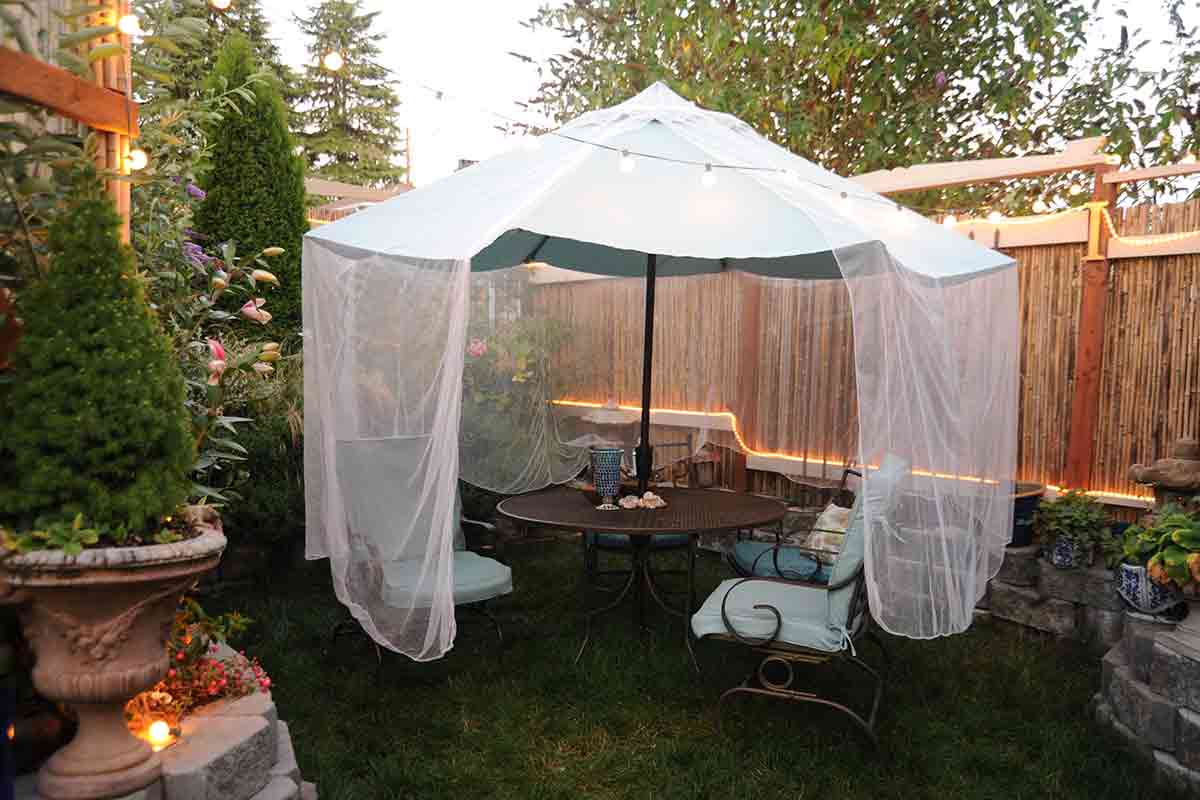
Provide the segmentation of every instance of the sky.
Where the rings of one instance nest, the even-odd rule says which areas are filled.
[[[483,109],[544,125],[544,120],[514,104],[534,96],[538,80],[534,67],[507,54],[511,50],[540,59],[560,50],[561,37],[547,31],[534,33],[519,23],[533,16],[543,0],[364,0],[365,9],[380,12],[374,28],[386,36],[380,62],[402,79],[431,86],[445,93],[440,101],[433,92],[407,82],[399,85],[401,123],[411,131],[414,185],[425,185],[454,171],[460,159],[480,160],[517,145],[516,137],[506,137],[493,127],[503,122]],[[306,13],[310,3],[296,0],[264,0],[262,5],[271,22],[272,32],[285,61],[295,67],[307,61],[306,41],[291,20],[293,13]]]

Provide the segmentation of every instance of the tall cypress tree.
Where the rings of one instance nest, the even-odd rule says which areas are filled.
[[[294,16],[295,23],[311,40],[309,44],[310,64],[305,67],[299,94],[304,98],[294,119],[294,129],[304,148],[304,155],[312,174],[361,185],[382,186],[399,182],[405,173],[395,162],[402,133],[395,114],[399,102],[385,68],[376,62],[384,35],[371,30],[378,12],[364,13],[359,0],[321,0],[308,17]],[[344,62],[340,69],[330,70],[323,61],[328,53],[338,53]]]
[[[271,246],[284,247],[286,252],[271,263],[282,284],[271,296],[269,310],[283,329],[299,330],[301,317],[300,262],[302,238],[308,229],[303,161],[294,154],[295,145],[287,125],[287,115],[277,86],[271,80],[255,86],[253,103],[243,103],[239,114],[228,114],[207,133],[213,145],[211,169],[201,182],[208,193],[195,214],[196,229],[216,243],[232,240],[243,255]],[[257,67],[251,45],[243,36],[235,35],[227,40],[218,57],[212,80],[239,86]]]

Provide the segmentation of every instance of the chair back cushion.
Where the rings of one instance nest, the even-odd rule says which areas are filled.
[[[872,522],[891,519],[895,511],[898,487],[908,471],[908,464],[902,459],[888,453],[877,471],[866,476],[863,488],[859,493],[852,508],[841,550],[830,574],[829,583],[834,585],[854,575],[862,565],[864,560],[866,531],[865,522],[866,510],[863,506],[868,503]],[[855,582],[829,592],[829,622],[832,627],[848,630],[852,628],[855,621],[850,619],[851,607],[855,589]]]
[[[345,502],[346,517],[352,548],[369,548],[373,557],[386,562],[424,559],[432,530],[433,502],[420,502],[423,489],[420,478],[429,440],[426,436],[392,437],[369,440],[339,441],[337,449],[337,475]],[[455,530],[455,548],[459,549],[463,539],[461,531]],[[456,501],[455,526],[459,527],[459,507]]]

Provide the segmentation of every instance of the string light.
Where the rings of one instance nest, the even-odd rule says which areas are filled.
[[[623,150],[620,157],[619,164],[619,169],[621,173],[628,174],[633,172],[635,168],[635,162],[628,150]]]
[[[1104,161],[1105,159],[1105,164],[1112,166],[1119,166],[1122,162],[1122,157],[1119,155],[1106,155]]]
[[[1197,159],[1196,155],[1190,151],[1181,159],[1179,163],[1183,165],[1191,165],[1196,163]]]
[[[994,210],[987,215],[987,220],[992,223],[998,223],[1004,220],[1004,216],[998,211]]]
[[[1032,204],[1032,211],[1037,214],[1043,214],[1049,211],[1049,207],[1045,201],[1039,198]]]
[[[705,164],[705,170],[701,179],[702,185],[707,188],[713,187],[716,183],[716,175],[710,162],[709,164]]]
[[[117,22],[117,29],[123,34],[132,37],[141,36],[145,32],[141,29],[139,17],[135,14],[130,14],[122,15]]]
[[[951,228],[957,224],[957,220],[956,216],[952,214],[947,214],[942,221],[942,225],[946,227]]]
[[[1111,238],[1130,246],[1141,247],[1178,241],[1193,238],[1200,236],[1200,230],[1196,230],[1166,234],[1136,236],[1132,237],[1119,234],[1116,229],[1108,209],[1104,207],[1102,214]]]
[[[217,10],[222,11],[228,10],[232,4],[232,0],[209,0],[210,6]]]
[[[338,51],[330,51],[325,53],[322,59],[322,63],[325,68],[333,72],[341,70],[345,63],[344,58]]]
[[[849,200],[849,194],[843,190],[840,194],[840,199],[843,205],[847,205]]]
[[[140,148],[131,149],[126,159],[126,165],[130,171],[137,171],[145,168],[148,164],[149,159],[147,153]]]
[[[1069,195],[1076,196],[1084,192],[1085,190],[1083,185],[1077,182],[1071,184],[1069,188]]]

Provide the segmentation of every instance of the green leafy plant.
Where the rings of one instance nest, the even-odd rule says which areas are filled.
[[[1129,528],[1123,542],[1123,563],[1146,565],[1149,577],[1162,586],[1173,584],[1186,592],[1194,593],[1200,578],[1200,515],[1186,511],[1177,505],[1169,504],[1156,513],[1147,517],[1140,523]]]
[[[1035,531],[1039,534],[1044,550],[1049,554],[1058,539],[1065,539],[1070,543],[1076,564],[1090,564],[1097,549],[1111,538],[1107,516],[1100,504],[1083,492],[1072,490],[1061,495],[1054,501],[1044,500],[1039,503],[1034,522]]]
[[[94,169],[77,172],[63,212],[49,228],[49,268],[45,276],[33,281],[17,296],[17,312],[24,321],[24,332],[12,357],[14,381],[0,386],[0,517],[15,531],[76,519],[79,515],[98,530],[140,532],[153,529],[185,499],[194,450],[184,404],[185,384],[170,343],[145,299],[143,283],[135,271],[131,251],[117,236],[120,220]]]

